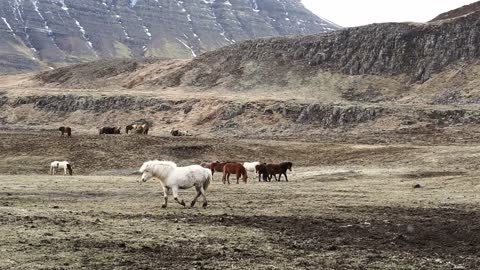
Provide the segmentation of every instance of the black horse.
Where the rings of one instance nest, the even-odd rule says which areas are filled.
[[[284,175],[287,182],[288,182],[287,173],[286,175],[287,170],[293,171],[292,170],[293,163],[291,162],[283,162],[279,164],[267,164],[266,167],[269,177],[269,180],[271,180],[272,176],[274,177],[276,181],[280,181],[281,180],[281,176]],[[277,174],[279,174],[279,178],[276,177]]]
[[[269,180],[268,177],[269,176],[268,173],[266,165],[266,163],[265,163],[254,166],[257,174],[258,172],[258,178],[260,182],[261,180],[261,176],[265,182]]]
[[[99,129],[99,133],[100,135],[105,134],[120,134],[121,132],[121,128],[119,127],[103,127]]]
[[[69,127],[67,127],[63,126],[61,127],[58,129],[61,133],[61,137],[62,136],[66,133],[68,137],[70,137],[72,132],[72,129]]]

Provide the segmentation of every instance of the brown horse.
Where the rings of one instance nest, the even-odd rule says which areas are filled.
[[[230,162],[223,162],[215,161],[217,162],[212,162],[210,165],[211,173],[212,171],[212,176],[213,176],[215,172],[223,172],[223,169],[225,165],[226,164]]]
[[[121,127],[103,127],[99,129],[99,133],[100,135],[105,134],[120,134],[121,132]]]
[[[225,181],[228,181],[228,184],[230,184],[229,178],[230,174],[236,174],[237,184],[239,184],[239,178],[242,176],[244,183],[247,183],[247,179],[248,177],[247,172],[245,168],[242,164],[238,163],[228,163],[224,165],[223,170],[223,176],[222,180],[225,185]]]
[[[72,132],[71,128],[67,126],[68,127],[61,126],[63,127],[61,127],[57,130],[61,131],[61,136],[64,136],[65,132],[69,138],[71,136],[71,132]]]
[[[285,175],[285,178],[288,183],[287,173],[286,175],[287,170],[293,171],[292,170],[293,163],[291,162],[283,162],[279,164],[267,164],[266,167],[267,171],[269,175],[269,180],[271,180],[272,176],[274,177],[276,181],[280,181],[282,175]],[[276,174],[279,174],[279,178],[277,180]]]
[[[266,163],[261,164],[257,165],[255,167],[256,174],[257,172],[258,174],[259,183],[261,180],[261,175],[263,179],[263,181],[267,182],[268,181],[268,177],[269,175],[267,170]]]

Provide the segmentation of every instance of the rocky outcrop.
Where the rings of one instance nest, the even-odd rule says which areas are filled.
[[[99,97],[70,95],[53,95],[10,97],[3,94],[0,98],[0,109],[14,114],[15,110],[27,107],[37,111],[56,115],[60,121],[72,113],[92,114],[98,116],[107,115],[113,112],[117,115],[127,114],[131,112],[149,112],[145,115],[154,115],[158,112],[162,115],[183,115],[182,121],[193,121],[196,126],[214,127],[217,131],[224,128],[241,130],[246,128],[245,123],[253,120],[261,127],[274,126],[278,123],[307,127],[338,128],[352,128],[363,123],[375,122],[383,117],[396,115],[397,119],[410,119],[397,124],[410,125],[420,122],[428,123],[439,126],[480,123],[480,114],[474,110],[458,109],[444,109],[446,110],[415,108],[396,109],[379,106],[367,106],[357,105],[343,106],[317,103],[303,103],[279,101],[237,102],[211,101],[204,101],[195,99],[181,100],[168,100],[157,98],[136,97],[123,95]],[[162,122],[161,118],[155,117],[147,120],[156,125],[164,125],[170,123]],[[29,119],[31,123],[35,119]]]
[[[207,51],[248,39],[273,36],[320,33],[338,29],[338,26],[315,15],[306,9],[299,0],[172,0],[12,0],[0,0],[0,72],[32,70],[48,66],[54,67],[63,64],[83,62],[108,57],[122,57],[131,58],[149,56],[177,58],[190,58]]]

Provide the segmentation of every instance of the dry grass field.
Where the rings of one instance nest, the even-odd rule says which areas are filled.
[[[316,143],[274,140],[255,140],[124,136],[103,138],[99,136],[83,135],[59,141],[57,135],[30,133],[14,134],[1,134],[0,169],[0,269],[318,269],[478,269],[480,265],[480,213],[478,206],[480,202],[479,144],[418,145],[414,144],[377,145],[346,143]],[[135,171],[148,158],[167,158],[184,165],[209,160],[292,160],[296,165],[290,176],[290,182],[258,182],[252,174],[248,184],[222,185],[219,173],[207,193],[209,207],[182,208],[170,198],[168,208],[161,209],[161,189],[157,181],[140,183]],[[47,175],[49,160],[62,158],[72,160],[75,173],[73,177]],[[188,202],[194,197],[194,190],[186,190],[179,195]],[[237,146],[225,150],[234,140]]]

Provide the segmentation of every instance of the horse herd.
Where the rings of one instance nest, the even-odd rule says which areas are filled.
[[[197,194],[189,206],[193,207],[200,196],[203,196],[203,207],[207,207],[207,202],[205,193],[211,181],[215,172],[223,172],[222,182],[230,184],[229,178],[231,174],[236,174],[237,184],[239,184],[240,176],[246,185],[248,177],[247,171],[255,171],[259,176],[259,182],[263,178],[264,181],[271,181],[273,176],[276,181],[280,181],[283,174],[288,183],[287,170],[292,171],[293,162],[283,162],[279,164],[269,164],[257,162],[247,162],[243,163],[233,162],[221,162],[203,163],[200,165],[192,165],[184,167],[178,167],[174,162],[153,160],[155,161],[150,161],[144,162],[139,171],[142,175],[141,179],[144,182],[154,177],[160,180],[164,195],[164,201],[162,208],[167,207],[168,193],[171,191],[176,202],[185,207],[186,203],[178,198],[178,190],[196,187]],[[64,170],[64,175],[73,175],[73,170],[71,164],[67,161],[53,161],[50,165],[50,174],[54,175],[60,168]],[[279,176],[278,180],[276,175]]]
[[[292,170],[293,163],[289,162],[285,162],[278,164],[269,164],[257,162],[246,163],[226,162],[221,162],[203,163],[200,165],[192,165],[184,167],[179,167],[174,163],[170,161],[160,161],[156,160],[144,162],[139,171],[142,175],[141,179],[144,182],[154,177],[160,180],[163,191],[164,201],[161,208],[167,207],[168,197],[170,190],[175,200],[179,204],[185,207],[186,205],[184,201],[179,199],[178,194],[178,190],[195,187],[197,193],[190,205],[192,208],[196,203],[197,199],[201,196],[203,197],[203,208],[208,205],[205,193],[213,178],[213,174],[220,171],[223,172],[222,180],[224,184],[229,181],[229,176],[234,173],[237,178],[237,185],[239,182],[239,178],[242,177],[244,182],[247,183],[247,168],[251,169],[254,168],[259,175],[260,182],[260,175],[263,174],[265,182],[268,178],[270,182],[273,175],[277,181],[280,181],[281,175],[285,175],[286,181],[288,181],[286,174],[287,170]],[[265,168],[266,172],[262,172],[263,168]],[[275,177],[279,174],[279,178]]]
[[[287,182],[288,182],[287,171],[292,171],[293,162],[284,162],[277,164],[271,164],[256,162],[246,162],[242,163],[234,162],[221,162],[217,161],[210,163],[202,163],[201,165],[202,167],[210,169],[212,173],[212,175],[216,172],[222,172],[223,174],[222,180],[224,184],[227,182],[230,184],[229,178],[231,174],[237,175],[236,176],[237,183],[238,185],[240,177],[246,184],[248,177],[247,171],[254,171],[258,176],[258,180],[261,181],[270,182],[273,178],[277,181],[281,181],[281,176],[284,175]]]
[[[151,127],[147,124],[130,124],[125,127],[125,133],[127,134],[131,133],[138,134],[147,135]],[[121,134],[121,127],[113,126],[105,126],[98,129],[100,135],[117,134]],[[173,136],[192,136],[192,134],[187,130],[171,129],[169,133]],[[61,136],[67,135],[69,138],[72,134],[72,128],[67,126],[63,126],[58,129],[61,133]]]

